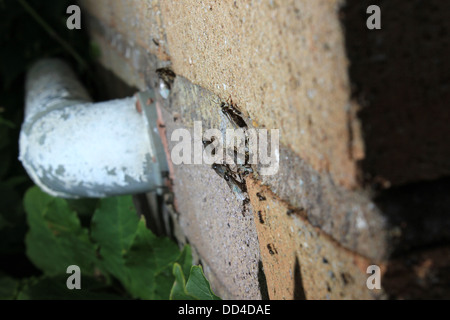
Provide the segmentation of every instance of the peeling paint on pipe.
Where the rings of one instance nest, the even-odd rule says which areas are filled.
[[[65,198],[100,197],[154,191],[160,191],[164,183],[164,173],[167,169],[167,165],[159,136],[154,134],[156,127],[156,112],[154,103],[142,107],[142,114],[135,109],[136,101],[143,98],[140,93],[134,97],[105,102],[93,103],[85,89],[77,80],[74,73],[64,62],[54,59],[47,59],[39,62],[32,67],[27,75],[25,117],[20,136],[19,146],[20,150],[19,158],[30,177],[43,190],[51,195]],[[152,93],[146,92],[146,102]]]

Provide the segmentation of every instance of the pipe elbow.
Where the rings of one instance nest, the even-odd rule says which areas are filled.
[[[76,79],[69,67],[60,60],[49,59],[38,62],[27,75],[25,118],[19,138],[19,158],[30,177],[41,189],[54,196],[69,198],[88,197],[99,197],[146,192],[163,188],[163,178],[167,165],[159,149],[161,143],[153,133],[156,125],[156,111],[147,109],[140,113],[134,109],[138,96],[105,102],[93,103],[83,87]],[[155,105],[146,107],[155,109]]]

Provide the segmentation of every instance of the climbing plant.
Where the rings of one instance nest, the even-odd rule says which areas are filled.
[[[25,239],[27,256],[34,265],[42,271],[41,275],[19,280],[4,275],[0,276],[2,287],[1,298],[22,299],[166,299],[219,299],[213,292],[200,266],[192,266],[192,259],[190,247],[186,245],[181,251],[176,244],[168,238],[155,236],[146,226],[144,219],[139,217],[134,208],[131,196],[115,197],[97,200],[93,214],[89,214],[89,210],[92,206],[92,200],[69,201],[47,195],[37,187],[32,187],[26,193],[24,203],[29,229]],[[80,271],[79,288],[73,288],[69,286],[71,272],[66,270],[71,266],[76,266]],[[80,218],[89,216],[88,226],[84,226]]]

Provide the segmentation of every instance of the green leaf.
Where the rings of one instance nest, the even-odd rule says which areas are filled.
[[[189,276],[192,265],[192,251],[190,246],[189,245],[185,245],[185,246],[180,254],[180,255],[176,262],[177,263],[182,267],[183,275],[184,273],[185,278],[188,278]]]
[[[222,300],[214,294],[210,286],[210,284],[204,275],[203,271],[201,266],[192,266],[189,278],[186,285],[186,289],[189,294],[199,300]]]
[[[91,222],[92,238],[99,244],[102,268],[118,279],[130,294],[135,298],[148,299],[168,299],[174,280],[172,268],[174,262],[178,261],[185,266],[192,263],[190,248],[188,247],[180,253],[178,247],[170,239],[156,237],[146,226],[145,221],[138,218],[130,196],[124,196],[105,199],[101,200],[99,208],[95,213]]]
[[[175,263],[173,267],[173,273],[175,277],[175,281],[172,288],[170,295],[170,300],[194,300],[195,298],[189,295],[186,289],[186,282],[185,277],[183,273],[182,267],[177,263]]]
[[[52,277],[43,277],[36,279],[29,279],[24,288],[18,295],[17,300],[77,300],[81,299],[92,300],[110,300],[123,299],[125,298],[107,291],[110,289],[105,287],[103,283],[92,277],[85,276],[81,275],[81,289],[68,289],[66,284],[67,278],[71,275],[67,274],[68,275],[60,275]]]
[[[201,266],[192,266],[190,272],[189,278],[186,283],[185,277],[183,273],[182,267],[176,262],[173,269],[173,273],[176,279],[171,291],[170,298],[172,300],[222,300],[214,294],[212,290],[208,281],[204,275]]]
[[[174,262],[179,257],[180,253],[178,247],[170,239],[157,237],[147,229],[144,220],[140,220],[137,232],[129,252],[125,257],[126,261],[126,266],[128,270],[129,282],[125,285],[129,291],[134,297],[144,299],[168,299],[174,279],[173,275],[169,272],[172,268]],[[158,286],[158,292],[156,292],[156,283]]]
[[[169,263],[163,270],[156,275],[155,282],[155,295],[154,299],[164,299],[166,300],[170,298],[170,293],[174,283],[175,279],[173,272],[173,263]],[[185,246],[174,263],[181,266],[184,275],[187,276],[189,275],[189,271],[192,266],[192,254],[190,245],[185,245]]]
[[[155,287],[152,299],[155,300],[168,300],[170,296],[171,289],[173,285],[175,279],[172,270],[174,264],[171,264],[157,274],[156,273],[154,281],[155,283]]]
[[[125,268],[125,261],[124,257],[128,252],[136,233],[139,221],[135,210],[133,204],[131,196],[116,197],[101,199],[99,208],[94,213],[91,224],[92,238],[100,245],[100,254],[102,258],[102,265],[104,269],[113,275],[125,285],[128,281],[127,271]]]
[[[44,274],[50,276],[65,273],[68,266],[73,265],[78,265],[84,275],[88,275],[93,274],[96,260],[96,247],[90,240],[87,230],[82,227],[76,213],[70,210],[65,200],[52,197],[46,194],[36,187],[28,189],[24,199],[24,204],[27,215],[28,224],[30,228],[25,240],[27,248],[27,256],[33,263],[37,267],[42,270]]]
[[[45,284],[49,286],[49,298],[60,295],[64,299],[67,288],[63,285],[54,283],[54,279],[64,273],[68,265],[78,265],[81,269],[83,276],[93,275],[94,269],[100,269],[107,278],[114,275],[132,297],[143,299],[169,299],[172,291],[177,298],[186,290],[192,287],[192,293],[187,291],[189,298],[195,299],[212,298],[216,297],[210,289],[207,280],[201,281],[195,279],[198,272],[193,273],[191,247],[186,245],[181,252],[177,245],[168,238],[155,236],[146,226],[145,220],[138,218],[130,196],[102,199],[91,220],[91,235],[95,245],[91,242],[87,230],[81,226],[78,216],[70,209],[78,207],[66,200],[50,197],[35,186],[26,193],[24,204],[30,229],[26,238],[27,254],[31,261],[44,272],[46,277],[32,282],[27,290],[21,293],[20,298],[31,298],[41,296]],[[177,297],[174,282],[181,285],[181,293]],[[178,275],[174,270],[174,264],[179,270]],[[189,276],[188,282],[183,281]],[[99,248],[97,259],[96,252]]]
[[[11,277],[8,276],[0,273],[0,300],[10,300],[15,298],[19,286],[19,282]]]

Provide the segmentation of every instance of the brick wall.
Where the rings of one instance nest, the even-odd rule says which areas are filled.
[[[448,266],[449,216],[449,147],[444,138],[450,133],[444,105],[449,99],[448,35],[450,14],[439,1],[413,2],[403,5],[379,1],[382,11],[382,30],[370,31],[365,27],[367,1],[202,1],[129,1],[81,0],[83,20],[92,40],[100,47],[99,65],[138,90],[158,89],[159,81],[156,69],[167,66],[176,74],[169,99],[158,98],[171,150],[170,134],[177,128],[192,129],[194,121],[201,121],[204,128],[220,128],[224,123],[219,111],[221,102],[231,100],[243,112],[247,125],[252,128],[280,129],[280,172],[272,176],[250,175],[246,180],[250,203],[247,207],[238,201],[225,182],[207,165],[174,166],[173,183],[177,214],[172,216],[174,234],[180,243],[190,242],[218,294],[225,298],[254,299],[266,298],[277,299],[365,299],[449,296],[445,270]],[[366,288],[367,265],[378,264],[383,274],[381,291]]]

